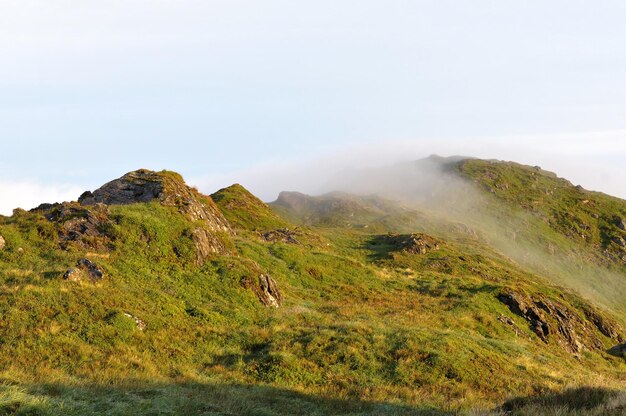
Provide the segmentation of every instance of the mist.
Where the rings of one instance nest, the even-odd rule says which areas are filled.
[[[622,302],[626,295],[626,280],[622,272],[598,265],[598,260],[575,243],[557,232],[546,232],[544,220],[522,209],[506,205],[474,183],[460,175],[455,166],[457,162],[471,157],[465,156],[444,157],[433,155],[421,159],[406,160],[412,153],[408,150],[403,158],[388,150],[367,154],[363,152],[341,153],[281,173],[281,167],[275,165],[272,173],[274,180],[267,181],[273,186],[288,190],[297,190],[315,195],[336,191],[359,195],[376,195],[392,200],[425,214],[430,221],[421,225],[424,230],[444,239],[467,238],[467,234],[460,235],[451,224],[462,224],[470,229],[476,238],[513,262],[559,286],[569,288],[604,308],[617,312],[626,322],[626,305]],[[562,164],[558,159],[549,159],[552,166],[565,166],[571,163],[594,167],[594,155],[588,155],[587,160],[573,157]],[[583,175],[579,175],[585,184],[593,182],[591,177]],[[599,172],[606,172],[606,167],[602,168],[597,164]],[[257,172],[257,179],[267,177]],[[525,158],[520,152],[518,160]],[[344,167],[352,162],[352,167]]]
[[[623,272],[598,265],[598,258],[575,243],[558,232],[546,232],[544,220],[529,212],[503,203],[473,182],[460,175],[456,167],[457,163],[468,157],[454,156],[446,158],[434,155],[417,161],[398,163],[384,167],[346,170],[325,184],[329,188],[364,195],[374,194],[396,201],[424,213],[434,221],[424,225],[425,230],[445,239],[456,239],[460,237],[450,225],[459,223],[471,228],[477,239],[493,248],[503,256],[559,286],[569,288],[604,308],[618,313],[626,321],[626,306],[623,301],[626,296],[626,279]],[[462,232],[461,238],[467,238],[467,233]]]
[[[482,137],[397,139],[378,140],[373,142],[355,142],[348,145],[327,146],[316,153],[303,153],[289,157],[259,159],[255,164],[229,171],[223,169],[217,170],[208,165],[206,175],[188,177],[189,181],[208,194],[237,182],[241,184],[265,201],[273,201],[281,191],[298,191],[314,195],[333,191],[345,184],[339,179],[345,175],[363,169],[372,171],[425,158],[432,154],[447,156],[457,155],[487,159],[509,160],[532,166],[538,165],[570,180],[573,184],[626,199],[626,183],[623,179],[626,175],[626,130],[608,131],[570,134]],[[375,174],[369,180],[376,180]]]

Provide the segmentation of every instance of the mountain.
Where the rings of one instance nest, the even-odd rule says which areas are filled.
[[[11,217],[0,217],[0,378],[0,414],[126,414],[279,415],[290,414],[399,415],[496,414],[623,414],[626,408],[625,311],[626,265],[624,244],[626,201],[582,189],[539,168],[505,162],[435,157],[343,178],[354,190],[312,196],[286,191],[268,205],[237,184],[207,196],[187,186],[178,173],[136,170],[80,196],[76,202],[44,204],[31,211],[16,210]]]

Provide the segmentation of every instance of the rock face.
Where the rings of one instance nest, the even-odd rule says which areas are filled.
[[[82,280],[84,276],[88,277],[92,282],[95,282],[104,279],[104,272],[98,268],[97,264],[87,259],[83,258],[78,260],[76,264],[76,268],[71,268],[65,273],[63,277],[65,280],[76,281]]]
[[[260,300],[265,306],[272,307],[279,307],[282,303],[282,295],[278,289],[277,285],[274,279],[270,276],[266,274],[259,275],[259,289],[257,290],[257,294]]]
[[[547,322],[543,319],[543,315],[536,305],[531,300],[520,294],[510,291],[499,294],[498,298],[501,302],[508,306],[511,311],[517,315],[522,317],[528,321],[533,332],[541,339],[545,342],[547,342],[550,332],[550,328]]]
[[[42,212],[47,219],[58,224],[58,234],[61,248],[66,249],[70,244],[74,244],[86,249],[94,250],[98,251],[107,249],[111,242],[111,238],[107,234],[106,230],[110,223],[108,207],[103,204],[97,204],[91,207],[84,207],[76,203],[71,203],[66,202],[58,204],[43,204],[31,211]]]
[[[78,199],[81,205],[89,207],[99,204],[112,205],[124,205],[158,200],[162,205],[175,207],[190,220],[198,223],[198,227],[193,230],[191,235],[196,245],[197,264],[201,264],[212,254],[225,254],[229,252],[226,240],[232,233],[231,227],[218,208],[212,200],[186,185],[180,175],[172,172],[155,172],[147,170],[138,170],[127,174],[106,184],[93,192],[86,192]]]
[[[523,318],[528,322],[531,329],[543,342],[548,343],[552,341],[557,342],[566,350],[572,353],[578,353],[586,349],[594,349],[599,350],[603,348],[603,343],[598,333],[617,341],[621,341],[621,328],[616,324],[601,316],[599,312],[590,308],[583,309],[586,320],[570,308],[559,302],[542,295],[529,296],[521,292],[506,290],[498,295],[498,299],[507,306],[515,314]]]
[[[6,244],[5,240],[0,234],[0,251],[1,251],[5,248]]]

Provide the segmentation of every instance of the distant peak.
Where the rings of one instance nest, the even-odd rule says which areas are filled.
[[[123,205],[141,202],[148,202],[155,199],[165,199],[168,193],[181,193],[179,192],[188,193],[189,189],[186,185],[182,176],[175,172],[165,170],[157,172],[146,169],[140,169],[126,173],[121,177],[107,183],[98,189],[92,192],[87,191],[80,196],[79,201],[82,205],[93,205],[97,203],[103,203],[109,205]]]

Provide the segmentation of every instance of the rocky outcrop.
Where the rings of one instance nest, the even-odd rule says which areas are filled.
[[[498,299],[503,303],[508,306],[513,313],[523,318],[529,322],[531,328],[536,335],[546,343],[550,333],[550,329],[541,312],[531,300],[521,294],[510,291],[506,291],[498,295]]]
[[[84,277],[86,277],[93,282],[99,281],[104,278],[104,272],[93,262],[87,259],[83,258],[78,260],[76,264],[76,268],[69,268],[63,276],[64,280],[75,281],[83,280]]]
[[[98,204],[113,205],[124,205],[136,203],[144,203],[156,200],[165,206],[176,207],[181,214],[185,215],[188,219],[197,223],[197,227],[191,231],[191,236],[196,245],[197,263],[202,264],[211,254],[228,254],[229,250],[226,240],[233,234],[229,224],[213,201],[185,184],[181,176],[172,172],[155,172],[143,169],[131,172],[111,182],[92,192],[85,192],[79,199],[79,203],[84,206],[91,207]]]
[[[201,266],[207,258],[216,253],[222,254],[230,252],[225,242],[225,236],[217,235],[210,230],[204,227],[196,227],[191,232],[191,237],[195,245],[196,257],[196,265]]]
[[[272,307],[279,307],[282,303],[283,298],[274,279],[270,276],[266,274],[261,274],[258,279],[259,283],[258,287],[255,291],[260,300],[265,306]]]
[[[0,234],[0,251],[4,250],[4,249],[6,245],[5,239]]]
[[[394,251],[400,251],[411,254],[423,255],[440,249],[439,242],[432,237],[425,234],[415,233],[417,234],[401,235],[391,234],[384,237],[384,243],[394,246]]]
[[[569,352],[578,353],[586,349],[602,350],[603,346],[600,334],[617,341],[621,339],[621,330],[618,325],[605,318],[597,311],[589,307],[583,310],[586,319],[582,318],[575,310],[558,301],[539,294],[531,297],[521,292],[507,289],[498,295],[498,299],[503,303],[514,313],[527,321],[531,330],[545,343],[556,342]]]
[[[615,217],[615,223],[620,230],[625,231],[626,231],[626,219],[619,217]]]
[[[291,230],[287,228],[283,228],[281,229],[272,230],[266,231],[261,233],[261,237],[268,242],[280,242],[294,244],[299,244],[299,242],[296,238],[300,233],[295,230]]]
[[[620,326],[604,317],[600,311],[589,305],[584,307],[583,308],[583,312],[588,321],[589,321],[605,336],[616,341],[621,342],[625,341],[622,328]]]
[[[107,249],[112,241],[111,237],[107,234],[107,230],[111,223],[109,217],[108,207],[103,204],[99,204],[89,207],[84,207],[76,203],[71,203],[66,202],[54,204],[43,204],[31,211],[40,212],[50,221],[55,222],[58,226],[58,235],[61,248],[66,249],[71,243],[82,248],[99,251]]]

